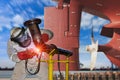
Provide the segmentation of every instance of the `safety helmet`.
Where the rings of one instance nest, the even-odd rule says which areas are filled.
[[[13,39],[18,37],[25,32],[25,30],[22,26],[22,28],[18,27],[13,27],[10,32],[10,38]]]
[[[12,41],[13,41],[17,43],[22,47],[28,47],[26,46],[30,45],[31,41],[31,39],[27,32],[26,33],[26,29],[24,27],[20,28],[22,27],[15,27],[13,28],[12,28],[10,33],[11,37],[10,36],[11,40]]]

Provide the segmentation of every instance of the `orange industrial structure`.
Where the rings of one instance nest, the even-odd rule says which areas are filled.
[[[69,68],[71,70],[78,70],[80,69],[79,64],[79,35],[81,19],[81,12],[84,11],[103,18],[110,20],[111,22],[103,27],[101,34],[105,36],[112,37],[113,35],[111,42],[105,45],[99,45],[99,51],[101,51],[105,52],[106,56],[116,65],[120,67],[120,30],[120,0],[53,0],[58,2],[58,6],[56,7],[47,7],[45,8],[45,12],[44,16],[45,20],[44,24],[45,28],[49,29],[54,32],[54,38],[48,43],[53,43],[62,48],[67,49],[73,52],[73,56],[70,57],[70,60],[76,61],[74,63],[70,63]],[[63,63],[61,63],[61,70],[65,70],[65,64]],[[57,70],[57,63],[54,63],[54,69]],[[66,57],[61,55],[61,59],[66,59],[64,58]],[[57,59],[57,55],[56,56],[55,54],[54,59]]]

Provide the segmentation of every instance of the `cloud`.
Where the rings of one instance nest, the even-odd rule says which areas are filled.
[[[2,54],[6,53],[7,49],[6,51],[7,44],[4,40],[3,42],[0,38],[0,54]],[[3,38],[2,37],[2,39],[3,39]]]
[[[94,39],[98,40],[99,45],[100,44],[104,44],[103,45],[110,42],[112,38],[110,38],[103,36],[98,36]]]
[[[93,22],[94,32],[99,32],[100,31],[100,27],[101,28],[101,30],[104,25],[109,23],[109,21],[105,19],[98,17],[94,19],[93,18]]]
[[[44,20],[44,15],[38,15],[40,16],[36,16],[36,18],[41,18],[39,19]]]
[[[3,42],[0,42],[0,47],[4,46],[5,44],[6,46],[6,41],[1,41]],[[2,38],[0,37],[0,40],[4,38]]]
[[[91,44],[91,35],[87,35],[87,34],[83,36],[81,36],[79,43],[80,41],[80,45],[86,45]]]
[[[81,28],[86,29],[91,28],[91,22],[94,17],[94,16],[85,12],[82,12],[81,21]]]
[[[5,48],[3,49],[2,50],[0,46],[0,56],[4,56],[8,54],[6,53],[7,51]]]
[[[83,54],[90,53],[86,51],[86,45],[80,45],[79,52],[81,54]]]
[[[41,0],[41,3],[39,2],[37,3],[39,4],[43,3],[41,4],[45,4],[47,6],[55,6],[56,4],[56,2],[51,0]]]
[[[41,5],[45,4],[43,5],[49,5],[47,6],[52,5],[56,5],[56,3],[54,1],[50,0],[24,0],[26,1],[20,0],[11,0],[10,3],[11,5],[18,6],[25,5],[29,4],[27,5],[34,3],[36,3],[41,6]]]
[[[17,14],[18,15],[13,16],[12,18],[10,17],[1,16],[0,19],[1,19],[0,22],[0,31],[2,32],[4,27],[8,29],[9,31],[12,27],[13,26],[18,26],[22,25],[24,21],[23,17]],[[11,23],[12,23],[12,24],[11,25]]]
[[[29,13],[33,13],[34,15],[35,12],[32,8],[28,7],[27,10]]]
[[[11,27],[10,25],[9,27],[11,19],[9,17],[1,16],[0,17],[0,31],[3,31],[3,27],[7,28],[8,29],[12,28]]]
[[[22,16],[21,18],[21,16],[17,14],[17,15],[14,16],[12,20],[14,21],[12,21],[14,24],[14,26],[18,26],[22,24],[23,24],[24,20]]]
[[[110,22],[107,20],[93,15],[85,12],[82,12],[81,23],[81,28],[84,29],[91,29],[89,28],[94,27],[94,32],[99,32],[100,31],[100,27],[104,27],[102,26],[106,24]]]
[[[103,52],[98,52],[97,57],[96,63],[96,67],[99,67],[97,68],[102,67],[106,67],[111,66],[111,62],[110,61]],[[102,58],[102,59],[101,60],[101,58]],[[106,65],[106,63],[107,63],[107,64]]]
[[[6,6],[2,6],[0,2],[0,15],[3,16],[8,16],[6,17],[13,15],[14,13],[14,9],[16,8],[14,8],[9,4],[3,4]]]
[[[20,0],[11,0],[10,3],[11,5],[18,6],[29,4],[36,1],[32,0],[24,0],[26,1]]]

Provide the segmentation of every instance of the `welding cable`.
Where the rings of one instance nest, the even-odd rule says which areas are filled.
[[[59,63],[60,59],[60,55],[63,55],[68,57],[72,56],[73,53],[70,51],[60,48],[58,48],[58,68],[60,75],[60,80],[63,80],[63,76],[60,70],[60,61]]]
[[[60,80],[63,80],[62,74],[60,68],[60,61],[59,63],[60,59],[60,51],[58,47],[57,49],[57,46],[53,44],[49,44],[51,45],[49,46],[51,49],[55,49],[57,51],[55,51],[58,55],[58,59],[57,57],[58,61],[58,69],[60,77]]]
[[[40,62],[42,54],[42,52],[38,58],[38,62],[37,69],[36,69],[34,73],[33,71],[33,73],[28,70],[28,65],[27,67],[28,63],[28,59],[26,60],[25,61],[25,68],[30,75],[34,75],[38,73],[40,69]]]
[[[60,54],[58,50],[58,69],[60,77],[60,80],[63,80],[63,78],[60,68],[60,61],[59,63],[60,59]]]

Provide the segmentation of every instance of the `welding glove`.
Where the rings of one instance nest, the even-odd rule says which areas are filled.
[[[45,33],[44,33],[42,34],[41,35],[42,39],[45,43],[46,42],[49,40],[49,35]]]
[[[52,39],[53,37],[53,32],[51,30],[45,29],[40,29],[42,38],[43,41],[46,42]]]
[[[17,55],[20,60],[25,60],[33,58],[37,53],[35,53],[32,49],[28,49],[24,51],[22,51],[17,53]]]

